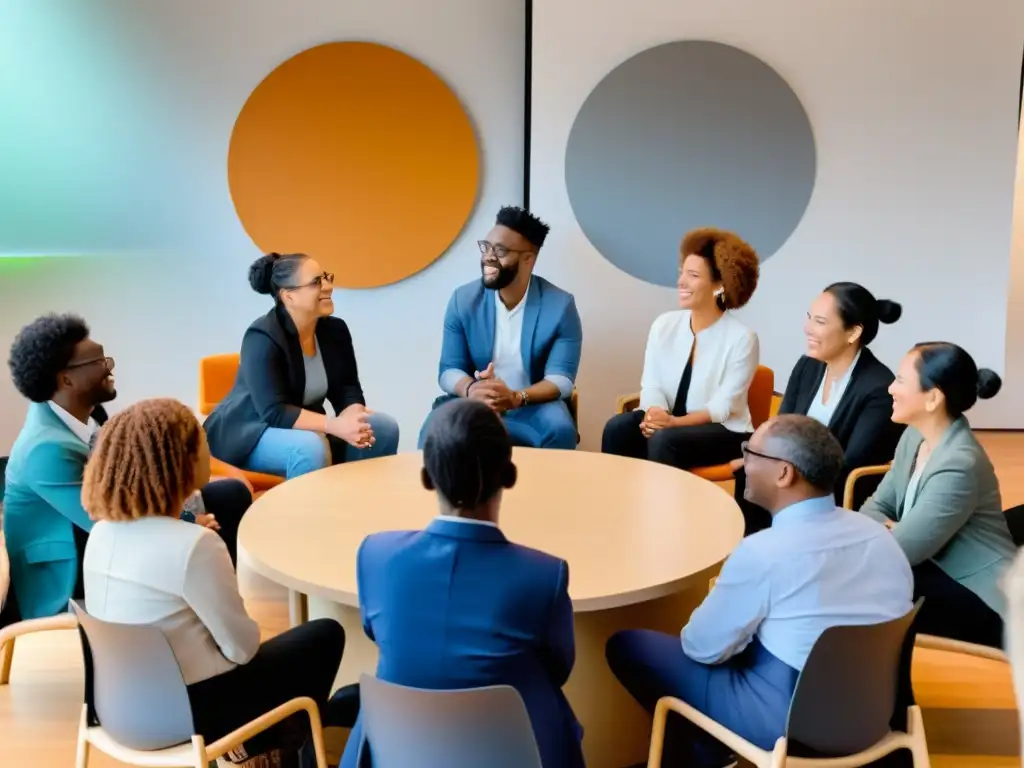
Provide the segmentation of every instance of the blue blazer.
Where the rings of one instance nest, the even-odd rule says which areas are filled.
[[[357,559],[358,590],[364,631],[380,648],[377,678],[401,685],[430,689],[458,689],[502,684],[514,686],[523,698],[531,720],[545,768],[582,768],[581,730],[561,688],[568,678],[575,660],[573,612],[568,593],[568,567],[564,560],[509,542],[496,526],[435,519],[424,532],[386,532],[370,535],[361,546]],[[355,768],[362,739],[362,724],[358,720],[346,747],[341,766]]]
[[[578,372],[582,345],[582,326],[573,296],[541,277],[534,275],[531,280],[524,310],[521,345],[524,367],[534,384],[549,375],[561,375],[574,382]],[[455,289],[445,312],[442,346],[438,376],[450,369],[460,370],[470,376],[476,371],[483,371],[493,359],[495,328],[495,291],[484,288],[482,281],[478,280]]]
[[[83,536],[94,525],[81,504],[81,486],[89,449],[57,416],[47,403],[31,403],[25,423],[13,446],[7,466],[4,499],[3,528],[10,562],[11,582],[21,617],[27,619],[51,616],[66,611],[78,581],[80,568],[75,529]]]

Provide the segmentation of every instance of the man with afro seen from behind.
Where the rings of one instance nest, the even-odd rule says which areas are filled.
[[[9,365],[14,385],[30,402],[25,422],[13,445],[6,470],[3,527],[11,568],[11,591],[0,615],[0,627],[18,620],[51,616],[66,611],[69,599],[82,597],[82,556],[93,522],[81,504],[81,488],[85,467],[98,431],[108,419],[103,405],[116,397],[113,373],[115,360],[107,355],[102,345],[91,339],[87,323],[76,315],[50,315],[38,318],[19,332],[10,350]],[[234,561],[238,523],[252,501],[250,490],[239,480],[212,481],[187,501],[180,518],[218,531]]]

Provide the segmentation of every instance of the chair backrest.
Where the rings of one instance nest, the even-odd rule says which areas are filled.
[[[517,691],[508,685],[459,690],[425,690],[395,685],[364,674],[360,680],[360,705],[364,728],[364,740],[360,752],[369,748],[374,768],[480,768],[541,768],[540,756],[529,718],[522,700]]]
[[[772,369],[759,364],[748,391],[748,405],[753,426],[756,429],[770,418],[774,393],[774,373]]]
[[[823,756],[845,756],[860,752],[875,744],[890,731],[901,686],[909,683],[908,632],[923,601],[919,601],[904,617],[878,624],[855,626],[835,626],[825,630],[815,644],[800,675],[789,713],[787,732],[788,739]]]
[[[217,404],[228,394],[234,385],[240,362],[240,355],[236,353],[225,353],[202,358],[199,365],[199,410],[202,415],[209,415]]]
[[[100,620],[90,615],[76,601],[71,601],[71,608],[78,618],[86,672],[85,700],[90,725],[100,725],[115,741],[128,748],[140,750],[162,749],[189,741],[194,733],[190,702],[180,668],[165,636],[159,628],[148,625],[117,624]]]

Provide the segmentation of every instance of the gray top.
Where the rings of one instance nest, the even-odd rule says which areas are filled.
[[[303,355],[303,359],[305,371],[305,386],[303,398],[303,406],[309,407],[322,405],[328,392],[328,382],[319,344],[315,340],[315,353],[311,356]]]

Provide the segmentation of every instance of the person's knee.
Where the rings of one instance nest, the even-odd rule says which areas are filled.
[[[558,401],[540,406],[544,409],[542,423],[543,423],[544,447],[559,449],[575,449],[577,444],[577,429],[564,402]]]
[[[672,439],[672,435],[668,429],[657,429],[648,439],[648,457],[653,461],[660,463],[673,464],[675,457],[675,452]]]
[[[602,452],[609,453],[619,452],[624,444],[628,442],[629,438],[633,437],[632,432],[639,430],[631,413],[616,414],[606,422],[602,434]]]
[[[252,494],[247,486],[240,480],[232,478],[218,481],[219,486],[216,490],[218,495],[215,502],[218,507],[222,507],[227,512],[239,517],[251,506],[253,499]],[[218,508],[210,511],[222,514]]]
[[[321,469],[330,466],[331,462],[330,448],[325,440],[319,433],[295,430],[288,453],[288,477]]]
[[[631,655],[631,630],[622,630],[611,636],[607,642],[605,648],[605,655],[607,664],[614,674],[618,677],[627,660]]]
[[[386,456],[397,454],[400,436],[400,429],[396,420],[388,414],[374,413],[369,419],[372,428],[375,441],[374,448],[375,455]]]

